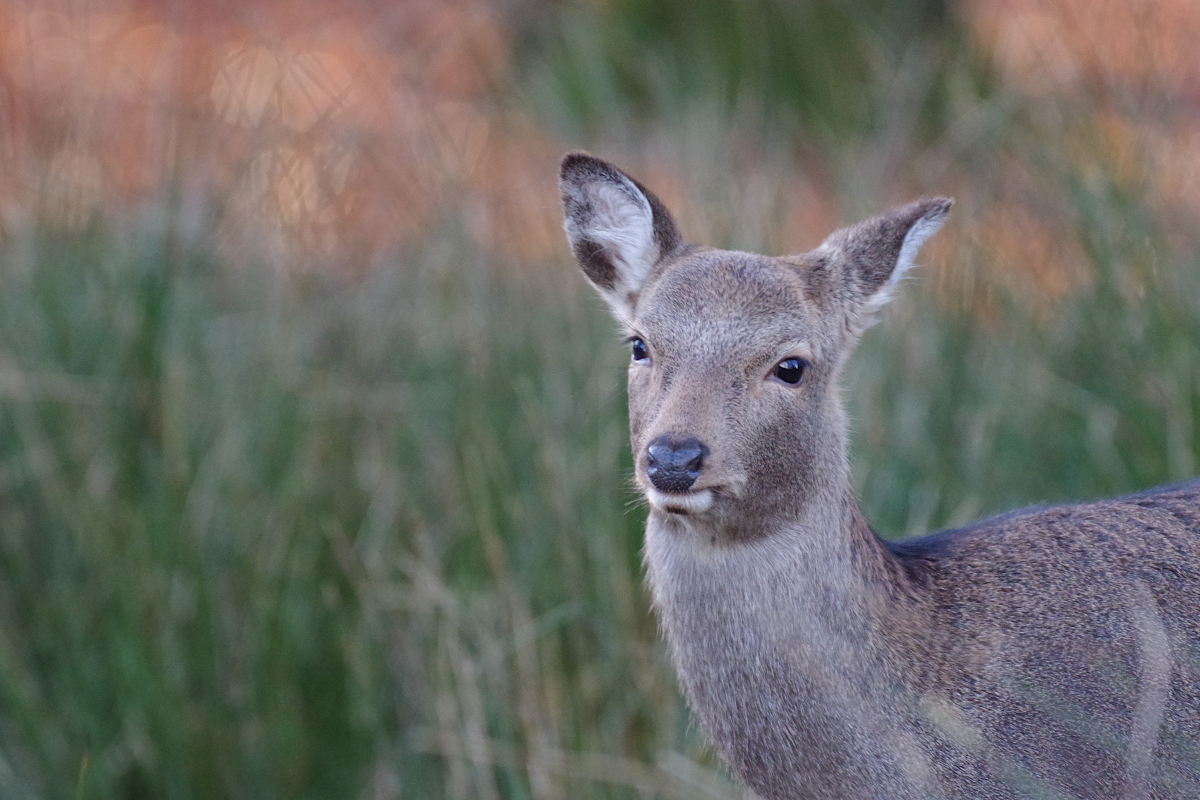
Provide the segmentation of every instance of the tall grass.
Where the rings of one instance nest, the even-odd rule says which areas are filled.
[[[687,759],[707,760],[686,724],[638,578],[639,515],[629,507],[619,353],[604,346],[608,322],[557,281],[507,283],[451,233],[354,283],[328,278],[282,280],[265,270],[221,268],[202,247],[173,243],[168,232],[141,227],[68,236],[40,233],[5,254],[2,319],[0,681],[2,703],[0,794],[13,797],[475,797],[690,796],[690,783],[707,781],[719,797],[727,785]],[[684,752],[662,769],[637,765]]]
[[[850,371],[851,407],[856,411],[856,478],[870,516],[888,536],[914,534],[1025,504],[1092,499],[1195,476],[1200,445],[1200,250],[1194,240],[1185,248],[1168,246],[1163,228],[1109,173],[1084,182],[1068,174],[1062,176],[1075,224],[1055,232],[1063,241],[1076,242],[1087,256],[1087,274],[1057,298],[995,286],[988,314],[971,307],[946,308],[918,286],[910,286],[889,321],[870,333]],[[983,259],[974,269],[1012,269],[977,252]]]

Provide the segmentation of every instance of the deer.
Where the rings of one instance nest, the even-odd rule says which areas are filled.
[[[924,242],[948,219],[952,199],[920,199],[834,232],[811,252],[775,257],[687,244],[663,202],[637,181],[606,161],[575,151],[561,161],[560,180],[566,236],[580,268],[623,327],[629,349],[628,404],[635,484],[649,506],[643,557],[651,600],[692,715],[718,754],[750,791],[767,800],[882,798],[1200,798],[1200,479],[1112,499],[1018,510],[955,529],[894,541],[882,540],[863,517],[849,473],[847,419],[839,382],[852,349],[894,295]]]

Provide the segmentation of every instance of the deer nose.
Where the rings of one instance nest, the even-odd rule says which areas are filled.
[[[679,438],[669,435],[662,435],[653,440],[647,448],[647,474],[654,487],[660,491],[670,493],[685,493],[691,488],[702,470],[705,457],[709,455],[709,449],[695,438]]]

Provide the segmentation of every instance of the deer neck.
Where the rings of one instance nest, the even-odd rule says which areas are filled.
[[[895,631],[920,630],[924,608],[891,553],[868,527],[847,481],[819,492],[790,522],[776,521],[753,537],[731,538],[713,534],[704,521],[653,511],[648,522],[645,556],[653,597],[679,670],[690,685],[694,676],[744,673],[747,664],[762,664],[764,658],[788,665],[787,674],[811,677],[815,687],[827,680],[840,684],[847,678],[861,686],[892,679],[879,669],[881,663],[901,663],[907,643],[895,641]]]
[[[755,781],[759,753],[784,753],[793,761],[784,772],[802,778],[828,776],[832,764],[844,764],[846,753],[873,754],[855,763],[877,763],[882,771],[866,782],[914,781],[927,770],[897,692],[913,671],[905,666],[919,660],[923,645],[896,631],[924,631],[922,604],[910,595],[892,555],[869,529],[848,489],[830,508],[750,540],[715,542],[699,527],[677,516],[652,512],[647,531],[646,558],[649,580],[674,661],[693,710],[724,758],[735,764],[757,791],[786,795],[794,789]],[[864,776],[851,771],[839,778],[845,785],[859,787],[845,796],[869,796]],[[890,797],[912,796],[896,786]]]
[[[741,624],[770,640],[787,640],[805,631],[813,633],[820,627],[839,630],[851,637],[886,628],[894,611],[890,598],[908,591],[894,557],[869,528],[848,485],[808,504],[790,520],[765,521],[760,528],[748,531],[741,521],[735,533],[711,529],[722,521],[697,519],[652,510],[647,527],[646,560],[655,602],[671,635],[739,616]]]

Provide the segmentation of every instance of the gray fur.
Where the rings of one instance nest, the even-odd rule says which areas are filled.
[[[577,243],[588,240],[588,199],[604,180],[646,191],[610,165],[581,153],[564,160],[563,185],[569,232],[582,268],[651,356],[629,367],[630,422],[638,485],[651,502],[644,555],[654,601],[693,712],[718,749],[748,786],[764,798],[1200,798],[1200,480],[1091,504],[1021,510],[961,529],[896,543],[883,543],[865,522],[850,486],[845,414],[837,385],[845,360],[925,238],[938,228],[951,206],[947,199],[922,200],[835,233],[811,253],[780,258],[686,246],[662,205],[645,194],[657,241],[652,262],[606,283],[605,273]],[[683,496],[657,492],[646,478],[646,443],[663,434],[696,438],[711,449],[697,483]],[[790,357],[809,362],[798,386],[773,378],[773,366]]]

